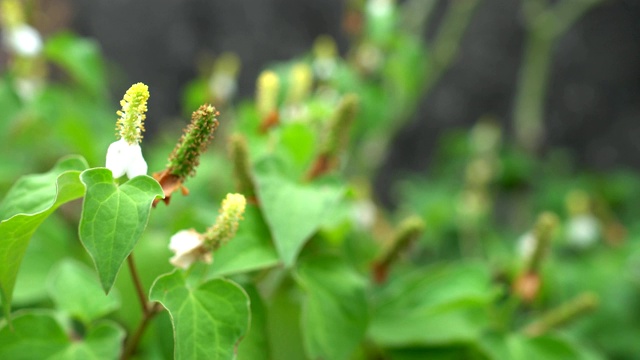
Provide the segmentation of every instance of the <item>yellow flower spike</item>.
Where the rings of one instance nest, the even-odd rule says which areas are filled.
[[[326,35],[322,35],[315,39],[313,46],[313,53],[315,57],[320,58],[333,58],[337,57],[338,53],[337,46],[335,40],[330,36]]]
[[[144,130],[144,121],[146,117],[147,103],[149,96],[148,86],[142,83],[136,83],[128,89],[120,103],[122,109],[116,112],[119,117],[116,125],[116,129],[120,139],[124,139],[129,145],[137,144],[141,141]]]
[[[21,3],[16,0],[3,0],[0,7],[0,20],[3,26],[7,28],[12,28],[23,24],[26,22],[23,9]]]
[[[207,231],[204,235],[206,246],[214,251],[234,237],[237,231],[246,207],[246,200],[244,196],[236,193],[237,194],[228,194],[222,203],[220,210],[220,214],[216,220],[215,224],[210,228]]]
[[[263,71],[258,78],[256,99],[258,112],[261,118],[263,119],[267,117],[272,113],[277,111],[278,96],[280,88],[280,82],[278,76],[272,71]]]
[[[298,104],[303,102],[308,97],[311,92],[313,84],[313,75],[311,67],[304,63],[299,63],[294,65],[290,73],[290,85],[287,98],[288,102],[294,104]]]

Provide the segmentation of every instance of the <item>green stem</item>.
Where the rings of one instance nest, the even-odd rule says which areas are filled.
[[[518,143],[531,154],[536,152],[543,135],[544,104],[547,90],[548,77],[553,51],[553,46],[555,42],[555,37],[541,34],[535,31],[528,33],[518,84],[518,88],[515,102],[514,119],[515,135]]]
[[[127,258],[127,263],[129,270],[136,292],[139,301],[141,306],[142,312],[144,315],[148,310],[148,303],[146,295],[141,281],[137,271],[133,257],[133,251]]]
[[[545,1],[535,0],[527,0],[524,4],[524,13],[527,24],[527,34],[515,101],[514,115],[514,130],[517,142],[525,150],[531,154],[537,153],[544,134],[544,107],[554,46],[559,38],[567,32],[589,9],[602,2],[602,0],[587,0],[581,1],[565,0],[553,5],[545,5]]]
[[[133,252],[127,258],[127,262],[131,276],[142,311],[142,318],[135,331],[128,339],[121,357],[121,360],[128,360],[135,352],[143,334],[150,321],[156,314],[162,310],[162,308],[158,302],[151,305],[147,298],[133,258]]]
[[[538,336],[567,323],[592,310],[598,305],[598,298],[593,293],[583,293],[568,302],[563,304],[558,307],[551,310],[545,314],[539,319],[526,326],[523,330],[524,333],[530,336]]]
[[[473,14],[481,0],[451,1],[443,20],[442,24],[431,46],[433,60],[429,65],[429,72],[423,90],[423,94],[428,93],[435,84],[439,81],[442,76],[452,65],[459,52],[462,38],[468,26]]]
[[[162,306],[158,303],[154,303],[152,307],[144,313],[141,321],[132,336],[129,337],[122,355],[120,359],[122,360],[126,360],[130,359],[132,355],[136,352],[138,345],[151,319],[162,310]]]

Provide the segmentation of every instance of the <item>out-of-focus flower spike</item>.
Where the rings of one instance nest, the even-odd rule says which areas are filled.
[[[294,65],[290,73],[290,84],[287,99],[288,103],[293,104],[300,104],[310,95],[313,84],[313,75],[311,67],[304,63],[299,63]]]
[[[353,94],[347,94],[341,101],[329,122],[327,128],[324,132],[325,138],[320,147],[320,151],[315,162],[307,174],[307,180],[311,180],[326,173],[336,165],[338,157],[342,151],[347,147],[352,126],[356,118],[359,104],[359,99],[357,95]]]
[[[236,182],[236,187],[237,191],[245,195],[249,203],[256,201],[255,191],[255,187],[251,172],[248,147],[246,140],[241,134],[235,134],[230,137],[228,146],[230,155],[234,166],[234,175]]]
[[[280,81],[276,73],[272,71],[263,71],[260,75],[257,82],[256,105],[261,122],[260,127],[260,132],[265,132],[270,128],[278,124],[279,122],[278,99],[280,88]]]

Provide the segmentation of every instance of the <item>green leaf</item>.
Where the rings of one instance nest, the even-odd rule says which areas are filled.
[[[289,158],[291,163],[296,169],[298,173],[303,174],[306,169],[312,161],[316,152],[317,136],[314,128],[305,123],[293,123],[281,126],[280,133],[280,146],[278,147],[279,153]]]
[[[80,341],[67,335],[70,331],[65,331],[55,317],[46,312],[28,312],[15,317],[12,330],[8,325],[0,329],[0,358],[16,360],[45,359],[83,360],[88,359],[118,359],[124,335],[124,331],[114,323],[103,321],[88,329],[84,338]]]
[[[337,183],[329,181],[321,181],[305,184],[300,184],[292,181],[285,177],[274,159],[269,158],[256,164],[255,175],[258,195],[265,219],[273,235],[277,251],[285,266],[289,267],[293,265],[298,254],[307,240],[319,229],[343,195],[343,190]]]
[[[217,276],[247,272],[274,266],[279,263],[279,258],[270,239],[270,235],[269,230],[262,217],[259,210],[256,206],[249,204],[246,208],[244,215],[236,235],[229,243],[217,250],[214,256],[214,262],[210,267],[209,275]]]
[[[517,334],[508,334],[504,336],[498,335],[487,336],[481,340],[481,346],[485,351],[490,359],[498,360],[502,359],[523,360],[535,359],[556,360],[570,360],[599,359],[600,357],[596,355],[589,354],[568,341],[556,336],[547,335],[535,338],[531,338]]]
[[[307,293],[306,299],[303,305],[302,324],[305,346],[310,359],[349,359],[351,355],[365,336],[368,320],[368,309],[365,291],[366,281],[340,259],[335,257],[323,256],[303,261],[297,271],[297,280]]]
[[[464,263],[428,269],[420,268],[390,279],[387,285],[378,292],[369,332],[370,337],[378,343],[385,346],[428,345],[445,345],[455,343],[472,341],[478,337],[488,324],[487,306],[496,294],[492,289],[489,271],[486,267],[476,264],[464,264]]]
[[[163,192],[157,181],[146,175],[136,177],[119,186],[115,183],[110,170],[103,168],[94,168],[81,173],[81,179],[87,188],[79,228],[80,239],[94,261],[104,291],[108,293],[112,287],[121,266],[134,247],[147,225],[152,202],[157,197],[163,196]]]
[[[99,95],[105,92],[106,86],[106,80],[103,61],[98,44],[92,40],[86,39],[70,33],[60,33],[48,39],[45,48],[45,54],[50,60],[58,65],[68,72],[76,81],[90,91],[95,95]]]
[[[170,313],[174,329],[175,349],[175,359],[234,359],[237,344],[248,331],[250,315],[249,298],[242,288],[233,282],[221,279],[215,279],[196,286],[191,286],[187,283],[183,272],[177,270],[172,273],[159,277],[153,285],[150,292],[150,299],[161,303]]]
[[[79,254],[83,250],[77,239],[77,228],[71,227],[66,219],[63,219],[60,213],[53,213],[41,225],[33,235],[20,266],[13,293],[12,306],[24,307],[44,301],[48,299],[47,283],[51,270],[61,259]]]
[[[250,329],[247,335],[238,346],[238,360],[266,360],[270,359],[269,354],[268,347],[266,310],[265,305],[256,287],[251,284],[243,284],[244,289],[250,297],[251,319]]]
[[[105,295],[101,288],[98,280],[93,271],[85,265],[74,260],[67,259],[62,261],[52,272],[49,281],[48,287],[50,295],[57,308],[65,311],[75,318],[82,320],[86,324],[87,324],[117,309],[120,305],[119,298],[117,292],[112,292],[108,295]]]
[[[487,360],[483,353],[471,346],[459,346],[441,347],[417,348],[404,348],[390,349],[387,354],[390,360],[422,360],[426,359],[433,360],[458,360],[462,359],[467,360]]]
[[[301,317],[302,310],[301,305],[302,298],[300,289],[286,271],[281,276],[280,282],[266,304],[267,308],[267,334],[269,343],[270,359],[285,360],[298,360],[307,359],[306,353],[303,344]]]
[[[41,223],[60,205],[78,198],[84,194],[84,187],[79,179],[80,171],[88,166],[83,158],[75,156],[62,159],[48,173],[26,176],[20,179],[10,190],[0,206],[0,238],[0,297],[6,317],[9,318],[10,307],[17,274],[31,237]]]

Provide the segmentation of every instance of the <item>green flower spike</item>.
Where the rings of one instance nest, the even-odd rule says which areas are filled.
[[[244,196],[240,194],[228,194],[222,203],[220,210],[220,214],[212,227],[208,229],[204,235],[205,246],[211,250],[214,251],[226,243],[234,237],[238,230],[239,224],[246,207],[246,200]]]
[[[236,182],[236,187],[237,191],[245,195],[248,201],[255,203],[256,199],[255,192],[255,187],[251,173],[248,146],[245,138],[239,134],[233,134],[229,140],[229,151],[234,167],[234,175]]]
[[[336,166],[338,157],[343,150],[347,147],[351,128],[355,120],[359,104],[359,99],[357,95],[353,94],[349,94],[344,96],[338,107],[329,121],[327,129],[325,131],[325,138],[320,147],[320,151],[315,162],[307,174],[307,180],[312,180],[326,173]]]
[[[374,263],[373,268],[373,274],[374,278],[377,283],[382,283],[386,280],[390,266],[396,261],[401,252],[408,247],[421,236],[425,228],[425,222],[418,216],[412,216],[403,221],[398,228],[392,240]]]
[[[541,284],[540,272],[544,258],[549,250],[555,229],[557,228],[559,221],[558,217],[554,213],[548,212],[544,212],[540,214],[532,232],[535,242],[535,247],[533,253],[526,264],[524,270],[515,281],[513,285],[513,291],[524,301],[530,303],[537,297]]]
[[[188,230],[182,230],[172,236],[169,246],[169,249],[175,254],[169,261],[175,266],[184,269],[188,269],[194,262],[199,261],[210,263],[213,261],[213,252],[234,237],[237,231],[238,227],[246,206],[246,201],[243,195],[239,194],[228,194],[221,204],[220,213],[215,223],[205,234],[201,234],[192,229]]]
[[[196,169],[199,164],[200,155],[206,151],[208,145],[214,137],[214,133],[219,125],[217,118],[219,112],[211,105],[207,104],[201,106],[193,113],[191,122],[187,127],[170,156],[167,167],[164,171],[154,174],[154,178],[160,183],[163,188],[165,195],[163,201],[167,204],[169,203],[171,194],[179,188],[185,196],[189,191],[182,185],[187,177],[195,175]]]

